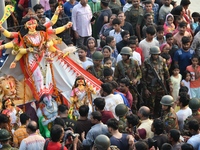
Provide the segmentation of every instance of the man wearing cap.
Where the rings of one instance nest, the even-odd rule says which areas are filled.
[[[178,119],[176,114],[173,108],[172,107],[172,106],[174,103],[173,97],[169,95],[164,95],[166,96],[163,96],[160,102],[160,103],[162,106],[161,120],[163,121],[165,126],[165,130],[167,133],[172,129],[179,129],[178,123]]]
[[[0,141],[1,145],[0,146],[0,150],[19,150],[16,148],[14,148],[9,144],[11,137],[10,133],[5,129],[0,129]]]

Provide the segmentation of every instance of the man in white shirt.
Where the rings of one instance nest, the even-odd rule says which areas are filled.
[[[87,56],[87,47],[83,45],[81,45],[80,47],[79,45],[78,54],[79,59],[82,63],[82,67],[86,70],[89,69],[87,68],[94,65],[92,59],[91,59],[85,56]]]
[[[154,46],[158,46],[159,48],[159,43],[155,38],[154,40],[154,36],[156,32],[155,28],[152,26],[148,26],[146,30],[146,38],[142,40],[139,44],[139,46],[142,50],[144,57],[146,60],[150,55],[150,48]]]
[[[101,89],[100,93],[102,97],[104,97],[106,105],[105,103],[104,111],[105,110],[110,111],[112,112],[114,117],[117,119],[118,119],[118,118],[115,113],[115,107],[119,104],[124,104],[124,102],[122,98],[119,94],[115,94],[114,96],[113,92],[113,88],[111,84],[109,83],[104,83],[101,85]]]
[[[90,7],[87,3],[87,0],[80,0],[80,2],[76,5],[73,7],[72,11],[72,15],[73,29],[75,33],[76,42],[77,46],[83,45],[86,41],[88,37],[92,35],[91,22],[92,16],[92,12]]]
[[[44,145],[45,141],[45,139],[35,131],[37,131],[37,123],[34,121],[30,121],[27,126],[26,128],[27,132],[30,135],[27,138],[23,139],[20,145],[19,150],[43,150]]]
[[[139,119],[140,117],[141,122],[140,127],[139,125],[138,129],[142,129],[142,128],[146,130],[146,139],[151,138],[155,135],[154,134],[151,130],[151,126],[153,122],[153,120],[149,119],[150,111],[150,109],[148,107],[144,106],[143,106],[139,109],[138,114]]]

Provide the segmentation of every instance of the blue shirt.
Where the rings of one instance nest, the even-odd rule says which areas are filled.
[[[180,72],[182,75],[186,69],[187,66],[191,65],[191,59],[194,53],[194,50],[190,49],[187,51],[182,50],[184,49],[180,49],[176,51],[174,55],[174,61],[177,61],[179,66]]]
[[[115,145],[116,146],[121,150],[128,150],[129,148],[128,139],[127,138],[128,134],[122,134],[122,137],[119,139],[115,138],[114,136],[110,137],[110,139],[111,145]]]
[[[64,10],[65,14],[70,18],[71,21],[72,9],[77,3],[78,5],[78,3],[76,0],[74,5],[73,5],[68,1],[69,2],[65,2],[64,5]]]

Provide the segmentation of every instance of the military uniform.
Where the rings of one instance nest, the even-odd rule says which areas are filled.
[[[94,66],[89,66],[91,67],[88,67],[87,71],[89,72],[97,78],[99,79],[103,79],[103,71],[104,67],[102,66],[101,66],[98,68]]]
[[[136,8],[132,6],[133,7],[131,7],[125,12],[126,20],[126,21],[131,23],[133,27],[133,29],[135,32],[136,34],[136,25],[141,25],[143,20],[144,11],[142,7],[141,6],[138,8]]]
[[[163,111],[163,113],[161,117],[161,119],[164,123],[165,128],[166,132],[168,132],[172,129],[179,129],[178,123],[178,119],[176,114],[174,110],[173,111],[173,107],[172,109],[171,107],[169,112],[165,111]]]
[[[136,79],[139,81],[141,79],[142,75],[141,70],[139,66],[137,61],[133,60],[134,59],[129,59],[131,60],[130,63],[130,64],[125,63],[123,60],[119,61],[116,66],[115,68],[114,77],[117,80],[115,81],[119,81],[126,76],[131,80]]]
[[[119,117],[119,128],[118,129],[120,133],[127,133],[126,129],[127,125],[127,123],[126,125],[127,119],[124,117]]]
[[[166,63],[165,59],[163,59],[160,55],[158,59],[159,60],[152,60],[152,58],[151,57],[147,59],[144,61],[144,65],[142,67],[142,73],[143,77],[141,81],[142,81],[143,89],[143,93],[147,88],[151,94],[151,96],[147,98],[146,96],[145,98],[145,94],[143,94],[146,105],[150,108],[151,112],[155,115],[158,115],[160,111],[160,101],[163,95],[165,95],[165,92],[162,86],[160,85],[155,76],[152,69],[149,64],[156,70],[164,85],[166,81],[167,82],[170,83],[170,77],[168,69]]]

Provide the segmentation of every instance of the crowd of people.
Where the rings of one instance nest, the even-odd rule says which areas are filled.
[[[93,94],[97,92],[87,86],[83,77],[78,77],[72,90],[71,99],[78,115],[74,117],[73,109],[63,104],[58,105],[58,110],[52,123],[48,123],[48,128],[50,132],[50,137],[43,137],[38,130],[38,123],[31,119],[27,113],[19,113],[18,127],[13,128],[12,118],[17,118],[7,114],[14,108],[11,101],[5,101],[0,116],[0,150],[15,149],[26,150],[38,150],[42,149],[53,150],[65,149],[74,150],[88,149],[99,150],[108,150],[112,149],[127,150],[200,150],[200,77],[200,68],[199,64],[200,48],[200,14],[196,12],[191,13],[188,7],[193,2],[189,0],[181,0],[180,4],[173,0],[87,0],[71,0],[67,1],[63,0],[42,0],[34,6],[31,5],[31,0],[19,0],[15,1],[5,0],[6,4],[15,5],[15,12],[7,19],[8,31],[1,27],[0,30],[2,34],[10,39],[15,38],[15,34],[10,34],[18,31],[21,26],[25,25],[24,32],[28,28],[29,32],[33,25],[37,26],[44,25],[46,28],[51,21],[51,25],[42,37],[55,32],[60,39],[69,47],[74,46],[78,48],[75,53],[78,57],[84,70],[86,70],[102,82],[98,98],[90,97],[89,101],[81,101],[77,104],[78,99],[86,99],[87,91]],[[35,14],[34,18],[22,23],[23,17],[31,10],[31,6]],[[20,30],[16,36],[22,36],[26,38]],[[2,65],[6,55],[2,55],[1,61]],[[58,15],[56,22],[53,20],[55,14]],[[0,49],[3,50],[8,47],[1,45]],[[55,51],[54,47],[49,46],[50,50]],[[19,60],[16,55],[14,63]],[[53,42],[47,38],[44,41]],[[40,46],[43,41],[37,41]],[[35,45],[34,41],[28,45]]]

